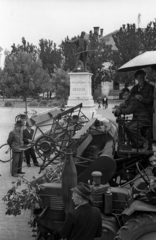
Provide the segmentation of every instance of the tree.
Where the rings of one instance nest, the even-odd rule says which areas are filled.
[[[111,46],[105,44],[105,42],[100,40],[96,37],[95,36],[90,34],[90,42],[88,55],[88,59],[87,64],[90,71],[93,75],[92,76],[92,87],[93,93],[98,86],[102,82],[107,81],[111,81],[111,77],[110,79],[111,74],[111,70],[109,67],[108,69],[104,68],[104,63],[107,62],[111,62],[111,55],[112,53]]]
[[[42,68],[42,62],[38,59],[34,60],[34,56],[32,53],[28,53],[21,51],[17,51],[19,52],[15,54],[13,53],[7,56],[5,61],[5,65],[3,71],[3,82],[5,86],[6,93],[10,93],[10,95],[15,96],[22,96],[25,102],[28,96],[34,96],[38,93],[42,91],[42,86],[46,81],[46,85],[49,81],[49,76],[47,72]],[[27,113],[27,109],[26,107],[26,111]]]
[[[127,86],[134,84],[133,79],[134,72],[122,73],[118,73],[117,70],[118,68],[131,59],[138,55],[139,55],[140,48],[140,44],[138,35],[136,33],[136,28],[134,23],[133,25],[127,24],[127,29],[124,24],[117,33],[116,31],[116,33],[113,36],[114,41],[117,48],[117,51],[114,51],[112,56],[113,64],[114,75],[113,76],[113,80],[117,82],[125,85],[125,87],[129,87]]]
[[[55,69],[55,71],[52,76],[53,86],[55,86],[55,88],[56,96],[59,97],[64,98],[66,101],[69,95],[69,78],[70,80],[68,73],[62,69]]]
[[[0,69],[0,90],[3,95],[3,100],[4,102],[4,97],[5,87],[3,74],[3,70]]]
[[[76,51],[76,45],[74,44],[69,44],[68,42],[69,40],[68,35],[62,42],[60,46],[63,57],[63,69],[66,71],[72,71],[74,69],[76,61],[75,55]],[[77,37],[73,37],[72,39],[71,37],[71,40],[75,40],[76,38]]]
[[[145,29],[141,29],[141,28],[136,29],[135,24],[131,25],[127,23],[127,28],[124,24],[117,33],[116,32],[113,36],[114,41],[118,51],[114,51],[112,57],[114,74],[113,75],[113,80],[123,84],[127,87],[134,84],[134,72],[119,73],[118,74],[117,69],[127,62],[143,52],[151,50],[155,50],[156,46],[156,23],[152,22],[150,22]]]
[[[61,51],[60,49],[57,49],[56,44],[52,42],[54,41],[43,39],[42,38],[39,42],[39,56],[42,61],[43,64],[43,68],[49,73],[50,77],[51,77],[54,72],[55,67],[59,68],[61,65],[62,60]]]
[[[31,53],[35,59],[38,57],[38,50],[36,46],[32,44],[31,44],[28,42],[26,40],[23,36],[22,39],[22,44],[18,44],[17,47],[14,42],[12,46],[11,45],[12,51],[11,49],[11,54],[18,54],[18,52],[24,52]]]
[[[45,88],[45,89],[47,92],[47,97],[49,96],[48,93],[49,91],[50,93],[50,99],[51,97],[52,91],[54,90],[54,86],[51,84],[53,83],[52,79],[52,75],[54,72],[56,68],[60,68],[62,61],[62,59],[61,50],[57,48],[55,43],[52,42],[54,41],[43,39],[42,38],[39,42],[39,56],[42,61],[44,70],[46,70],[51,78],[49,87]]]

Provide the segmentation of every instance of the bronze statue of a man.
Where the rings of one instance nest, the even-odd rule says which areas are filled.
[[[85,31],[81,32],[81,36],[78,38],[74,40],[68,41],[68,43],[75,43],[77,46],[77,50],[75,56],[76,54],[76,63],[74,71],[77,71],[79,65],[79,61],[83,62],[82,63],[82,67],[83,65],[82,69],[83,71],[87,71],[86,64],[86,62],[88,54],[88,50],[89,40],[85,32],[83,32]]]

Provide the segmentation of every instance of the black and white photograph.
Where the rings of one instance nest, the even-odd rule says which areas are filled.
[[[0,0],[0,149],[0,240],[121,240],[156,240],[156,0],[137,0]]]

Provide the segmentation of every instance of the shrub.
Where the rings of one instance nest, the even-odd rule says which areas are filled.
[[[62,99],[62,96],[58,94],[56,97],[58,99]]]
[[[40,102],[40,106],[46,106],[47,104],[47,100],[41,100]]]
[[[6,102],[5,102],[4,106],[7,107],[13,107],[14,105],[12,102],[8,101]]]
[[[37,101],[39,104],[41,100],[41,98],[38,98]]]
[[[55,102],[51,105],[55,107],[58,106],[60,105],[56,102]]]
[[[38,106],[38,102],[36,101],[34,101],[30,103],[29,102],[29,106],[34,106],[32,107],[37,106]]]

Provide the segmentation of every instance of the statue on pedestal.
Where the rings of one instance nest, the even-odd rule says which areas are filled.
[[[68,41],[68,43],[75,43],[77,46],[77,50],[75,55],[76,57],[76,64],[74,70],[75,72],[79,71],[78,66],[79,68],[79,61],[81,61],[82,65],[81,71],[82,71],[86,72],[87,70],[86,66],[86,62],[88,55],[89,38],[89,35],[87,34],[83,31],[82,33],[81,31],[81,35],[80,37],[75,39],[75,40]]]

